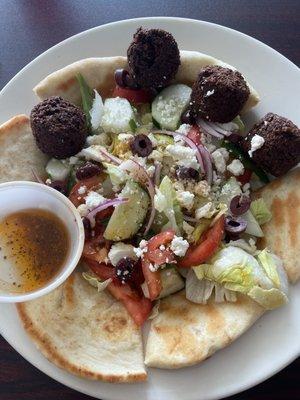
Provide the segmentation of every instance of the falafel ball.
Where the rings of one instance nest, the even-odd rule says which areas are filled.
[[[42,152],[54,158],[62,159],[77,154],[83,148],[87,135],[87,128],[85,116],[81,109],[60,97],[54,96],[41,102],[34,107],[31,112],[30,119],[32,131],[37,145]]]
[[[201,70],[194,84],[192,89],[190,109],[191,109],[191,115],[195,118],[199,117],[214,122],[224,123],[232,121],[241,111],[250,94],[249,88],[243,76],[237,71],[219,66],[207,66]]]
[[[300,162],[300,129],[291,121],[278,115],[272,113],[268,113],[257,123],[252,128],[241,144],[245,152],[249,152],[251,149],[251,142],[254,136],[258,135],[264,139],[263,145],[252,153],[253,160],[266,171],[277,177],[283,175]]]
[[[128,63],[130,72],[134,80],[139,86],[147,88],[159,88],[165,86],[174,78],[180,64],[180,55],[177,43],[171,34],[161,29],[151,29],[147,30],[140,27],[134,35],[133,40],[127,51]]]

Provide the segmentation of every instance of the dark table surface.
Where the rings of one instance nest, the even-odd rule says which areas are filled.
[[[71,0],[0,0],[0,89],[24,66],[48,48],[72,35],[95,26],[118,20],[146,16],[170,16],[187,17],[209,21],[227,26],[252,36],[264,42],[277,50],[299,66],[300,62],[300,31],[299,27],[300,9],[300,0],[197,0],[193,1],[179,0],[141,0],[137,1],[113,0],[108,1],[92,0],[79,1]],[[88,397],[65,387],[46,376],[28,363],[0,337],[0,400],[45,400],[84,400]],[[300,358],[294,363],[272,378],[252,389],[230,398],[232,400],[261,399],[265,400],[300,399],[299,375],[300,371]]]

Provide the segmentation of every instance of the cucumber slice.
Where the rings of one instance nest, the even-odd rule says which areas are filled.
[[[57,159],[51,158],[53,159],[50,159],[45,168],[47,173],[52,180],[65,180],[68,176],[70,174],[71,168],[70,166],[66,165],[61,161]]]
[[[171,85],[164,89],[157,95],[152,104],[152,115],[155,120],[159,123],[162,128],[173,130],[177,129],[179,124],[181,115],[188,105],[190,100],[191,90],[189,86],[182,84],[175,84]]]
[[[120,97],[114,98],[109,98],[105,100],[101,125],[105,132],[111,132],[115,133],[126,132],[131,131],[132,120],[136,123],[134,112],[128,100]]]
[[[184,281],[180,275],[176,270],[174,267],[170,268],[162,269],[160,274],[162,286],[162,290],[158,298],[162,298],[166,297],[183,289],[185,285]]]
[[[130,180],[126,184],[119,196],[127,199],[128,197],[129,201],[116,207],[104,232],[104,238],[108,240],[117,241],[125,240],[135,235],[140,228],[147,213],[149,205],[149,197],[145,191],[136,183]]]

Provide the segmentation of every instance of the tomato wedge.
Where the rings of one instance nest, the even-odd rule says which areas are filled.
[[[135,105],[137,105],[145,103],[149,103],[152,101],[152,97],[153,97],[149,91],[144,89],[137,89],[123,88],[119,86],[116,86],[113,92],[112,97],[118,97],[125,98],[131,103]]]
[[[145,256],[142,261],[142,268],[146,283],[148,288],[150,300],[152,301],[156,299],[159,295],[162,289],[162,286],[160,276],[160,272],[158,271],[150,271],[149,267],[151,263]]]
[[[85,202],[84,198],[86,197],[88,191],[93,189],[97,187],[103,180],[103,176],[99,175],[80,181],[75,184],[70,193],[69,196],[70,201],[77,207]],[[81,194],[78,193],[79,188],[83,187],[84,185],[87,189],[85,194]]]
[[[252,171],[248,169],[245,169],[244,173],[241,175],[235,178],[242,184],[243,185],[244,185],[250,181],[252,175]]]
[[[149,261],[154,263],[157,265],[161,265],[165,263],[170,263],[175,260],[174,253],[167,249],[162,250],[160,247],[170,243],[174,237],[175,233],[174,230],[167,230],[156,235],[149,240],[147,245],[148,249],[146,256]]]
[[[99,263],[95,261],[86,259],[84,258],[87,263],[93,272],[102,279],[107,279],[112,278],[113,280],[108,286],[107,288],[113,297],[114,296],[117,300],[121,301],[137,325],[140,326],[146,321],[152,309],[152,305],[151,301],[138,293],[138,291],[133,288],[128,284],[122,284],[116,281],[115,275],[114,268],[105,264]]]
[[[178,261],[178,265],[183,268],[187,268],[198,265],[205,262],[208,259],[215,253],[222,239],[224,232],[225,219],[224,215],[219,218],[211,229],[209,229],[205,235],[204,240],[197,245],[189,248],[186,254],[182,259]]]
[[[187,137],[193,141],[197,146],[201,144],[201,132],[198,126],[197,125],[193,125],[188,132]]]
[[[106,258],[107,258],[109,249],[109,243],[105,240],[101,234],[95,238],[88,240],[86,240],[84,246],[82,256],[88,259],[96,261],[99,263],[104,263]]]

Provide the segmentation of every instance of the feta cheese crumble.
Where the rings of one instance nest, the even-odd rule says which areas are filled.
[[[138,258],[137,257],[134,250],[134,246],[120,242],[112,245],[110,250],[108,254],[108,257],[110,261],[113,266],[116,266],[119,261],[123,258],[127,257],[135,260]]]
[[[85,194],[87,190],[87,187],[86,186],[82,186],[78,188],[78,194],[81,195]]]
[[[252,137],[251,142],[251,147],[249,151],[248,152],[249,156],[252,157],[254,152],[255,151],[259,149],[264,145],[265,141],[263,137],[259,135],[256,134]]]
[[[217,171],[220,173],[224,173],[226,169],[226,160],[220,149],[217,149],[211,154],[213,162]]]
[[[199,165],[196,158],[195,153],[196,155],[196,151],[188,147],[186,147],[178,143],[177,143],[173,145],[168,145],[166,148],[166,152],[175,160],[177,165],[180,165],[185,167],[189,167],[193,168],[197,170],[199,169]]]
[[[196,208],[195,215],[196,219],[206,218],[210,218],[214,213],[215,211],[213,207],[212,202],[209,202],[207,203],[201,207],[200,206],[197,210]]]
[[[95,208],[101,204],[106,200],[103,196],[98,193],[94,191],[90,191],[86,197],[85,198],[86,206],[87,206],[89,210],[91,210]]]
[[[82,204],[77,207],[77,211],[78,211],[81,217],[85,217],[89,212],[89,210],[86,204]]]
[[[176,197],[181,207],[183,207],[187,209],[187,210],[191,210],[193,208],[195,195],[192,193],[188,191],[179,191],[176,193]]]
[[[143,239],[140,243],[138,248],[133,248],[133,250],[137,258],[143,258],[143,256],[148,250],[147,245],[147,241]]]
[[[244,166],[240,160],[236,159],[235,159],[227,166],[227,170],[233,174],[235,176],[239,176],[243,174],[245,170],[244,167]]]
[[[188,241],[182,238],[175,235],[171,243],[170,248],[173,251],[175,255],[182,257],[185,255],[189,247],[189,245]]]

